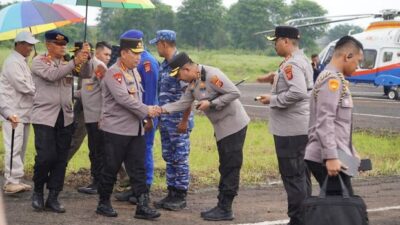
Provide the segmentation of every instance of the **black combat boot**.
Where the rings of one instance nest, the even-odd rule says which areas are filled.
[[[59,203],[58,199],[59,191],[51,190],[49,190],[49,194],[45,204],[46,209],[47,209],[54,212],[59,213],[65,213],[66,211],[63,205]]]
[[[163,208],[164,204],[170,201],[171,201],[171,199],[175,196],[176,192],[175,189],[176,191],[175,187],[169,186],[168,187],[168,192],[167,196],[162,199],[158,201],[154,202],[154,207],[158,209],[161,208]]]
[[[104,196],[100,195],[100,198],[96,211],[97,214],[102,215],[108,217],[116,217],[118,216],[117,212],[113,209],[110,201],[110,197],[108,196]]]
[[[149,220],[154,219],[160,217],[161,214],[154,209],[150,208],[149,205],[149,195],[148,193],[144,193],[137,197],[137,206],[134,218],[141,219],[147,219]]]
[[[44,206],[44,196],[43,191],[34,191],[32,197],[32,207],[37,211],[43,211],[45,207]]]
[[[186,200],[187,190],[182,190],[176,189],[175,191],[175,195],[171,197],[170,201],[168,201],[163,204],[163,208],[166,209],[174,211],[178,211],[184,209],[186,206]]]
[[[133,196],[133,192],[132,189],[131,189],[115,194],[114,196],[117,201],[129,201],[129,198]]]
[[[219,194],[218,197],[218,205],[215,207],[207,211],[203,212],[201,212],[201,217],[205,220],[216,221],[229,220],[233,220],[234,216],[232,210],[232,204],[234,197],[233,195],[225,195]]]
[[[133,196],[129,197],[129,202],[133,205],[137,205],[137,199],[135,195],[131,195]],[[147,184],[147,188],[148,192],[150,192],[151,186],[151,184]],[[148,202],[151,202],[150,197]]]

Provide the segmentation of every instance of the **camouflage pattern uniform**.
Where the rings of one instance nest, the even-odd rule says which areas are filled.
[[[167,185],[182,190],[187,190],[189,183],[189,161],[188,163],[190,148],[190,142],[189,137],[194,125],[193,116],[193,112],[190,116],[188,130],[186,133],[178,133],[177,128],[183,117],[183,112],[176,113],[165,115],[161,115],[160,120],[160,130],[162,146],[162,154],[163,158],[166,162],[166,175]],[[181,98],[187,86],[184,82],[180,82],[176,78],[169,76],[171,68],[168,66],[168,62],[164,60],[161,65],[160,70],[159,93],[159,100],[160,106],[177,101]]]

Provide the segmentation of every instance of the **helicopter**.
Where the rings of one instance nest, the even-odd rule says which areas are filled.
[[[372,22],[365,31],[357,34],[351,35],[362,43],[364,47],[364,59],[357,70],[349,77],[345,78],[352,83],[363,83],[372,84],[376,86],[383,86],[384,94],[391,100],[400,99],[400,21],[393,20],[400,15],[400,11],[394,10],[384,10],[377,14],[360,14],[336,16],[331,16],[311,17],[289,20],[284,23],[287,25],[294,26],[298,28],[321,25],[331,23],[340,22],[371,17],[384,19],[381,21]],[[334,49],[337,39],[327,45],[319,54],[322,67],[328,64],[332,57]],[[275,30],[268,30],[255,33],[255,35],[271,33]],[[295,25],[299,23],[305,24]]]

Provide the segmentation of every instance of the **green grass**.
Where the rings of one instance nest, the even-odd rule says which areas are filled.
[[[244,148],[244,161],[241,173],[241,183],[244,185],[252,185],[266,183],[269,178],[278,178],[277,163],[272,136],[268,131],[266,122],[262,121],[254,121],[250,123]],[[218,167],[218,156],[212,127],[208,119],[202,116],[196,116],[195,123],[195,127],[191,135],[191,141],[190,166],[192,180],[191,183],[191,188],[198,188],[217,184],[219,178]],[[381,136],[363,132],[356,132],[354,136],[354,143],[360,154],[363,158],[368,157],[372,159],[374,170],[363,175],[365,176],[380,175],[389,175],[400,174],[400,152],[398,146],[400,142],[400,135],[385,136]],[[162,189],[165,185],[165,163],[161,156],[160,141],[160,137],[158,131],[155,140],[154,156],[155,162],[155,175],[154,186]],[[67,170],[68,174],[76,172],[82,168],[89,169],[89,164],[87,143],[86,139],[81,148],[76,154],[69,164]],[[33,170],[34,158],[35,153],[33,139],[33,129],[29,141],[25,166],[27,174],[31,175]],[[4,150],[4,146],[0,144],[0,167],[3,168]],[[0,142],[3,143],[1,134]]]
[[[195,62],[206,65],[217,67],[221,69],[232,81],[239,81],[246,77],[250,77],[246,82],[254,82],[258,76],[262,75],[270,71],[275,71],[282,59],[279,57],[272,57],[240,50],[226,50],[222,52],[214,50],[205,51],[185,50]],[[4,60],[10,52],[10,49],[4,48],[0,48],[0,65],[2,65]],[[156,51],[152,49],[152,52],[161,63],[161,60]],[[38,51],[40,53],[44,52],[43,48],[40,43]]]

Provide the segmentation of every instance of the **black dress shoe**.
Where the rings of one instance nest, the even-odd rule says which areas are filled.
[[[44,198],[43,193],[33,192],[32,199],[32,207],[37,211],[43,211],[44,209]]]
[[[137,205],[137,198],[134,196],[132,196],[129,198],[129,202],[134,205]]]
[[[97,194],[97,190],[98,186],[96,183],[93,183],[91,184],[86,187],[80,187],[76,190],[80,193],[89,194]]]
[[[133,194],[132,190],[126,190],[128,191],[121,192],[114,195],[115,199],[118,201],[129,201],[129,198],[133,196]]]
[[[99,203],[98,208],[97,206],[96,212],[97,214],[102,215],[108,217],[117,217],[118,215],[116,211],[112,208],[111,204],[107,204]]]

